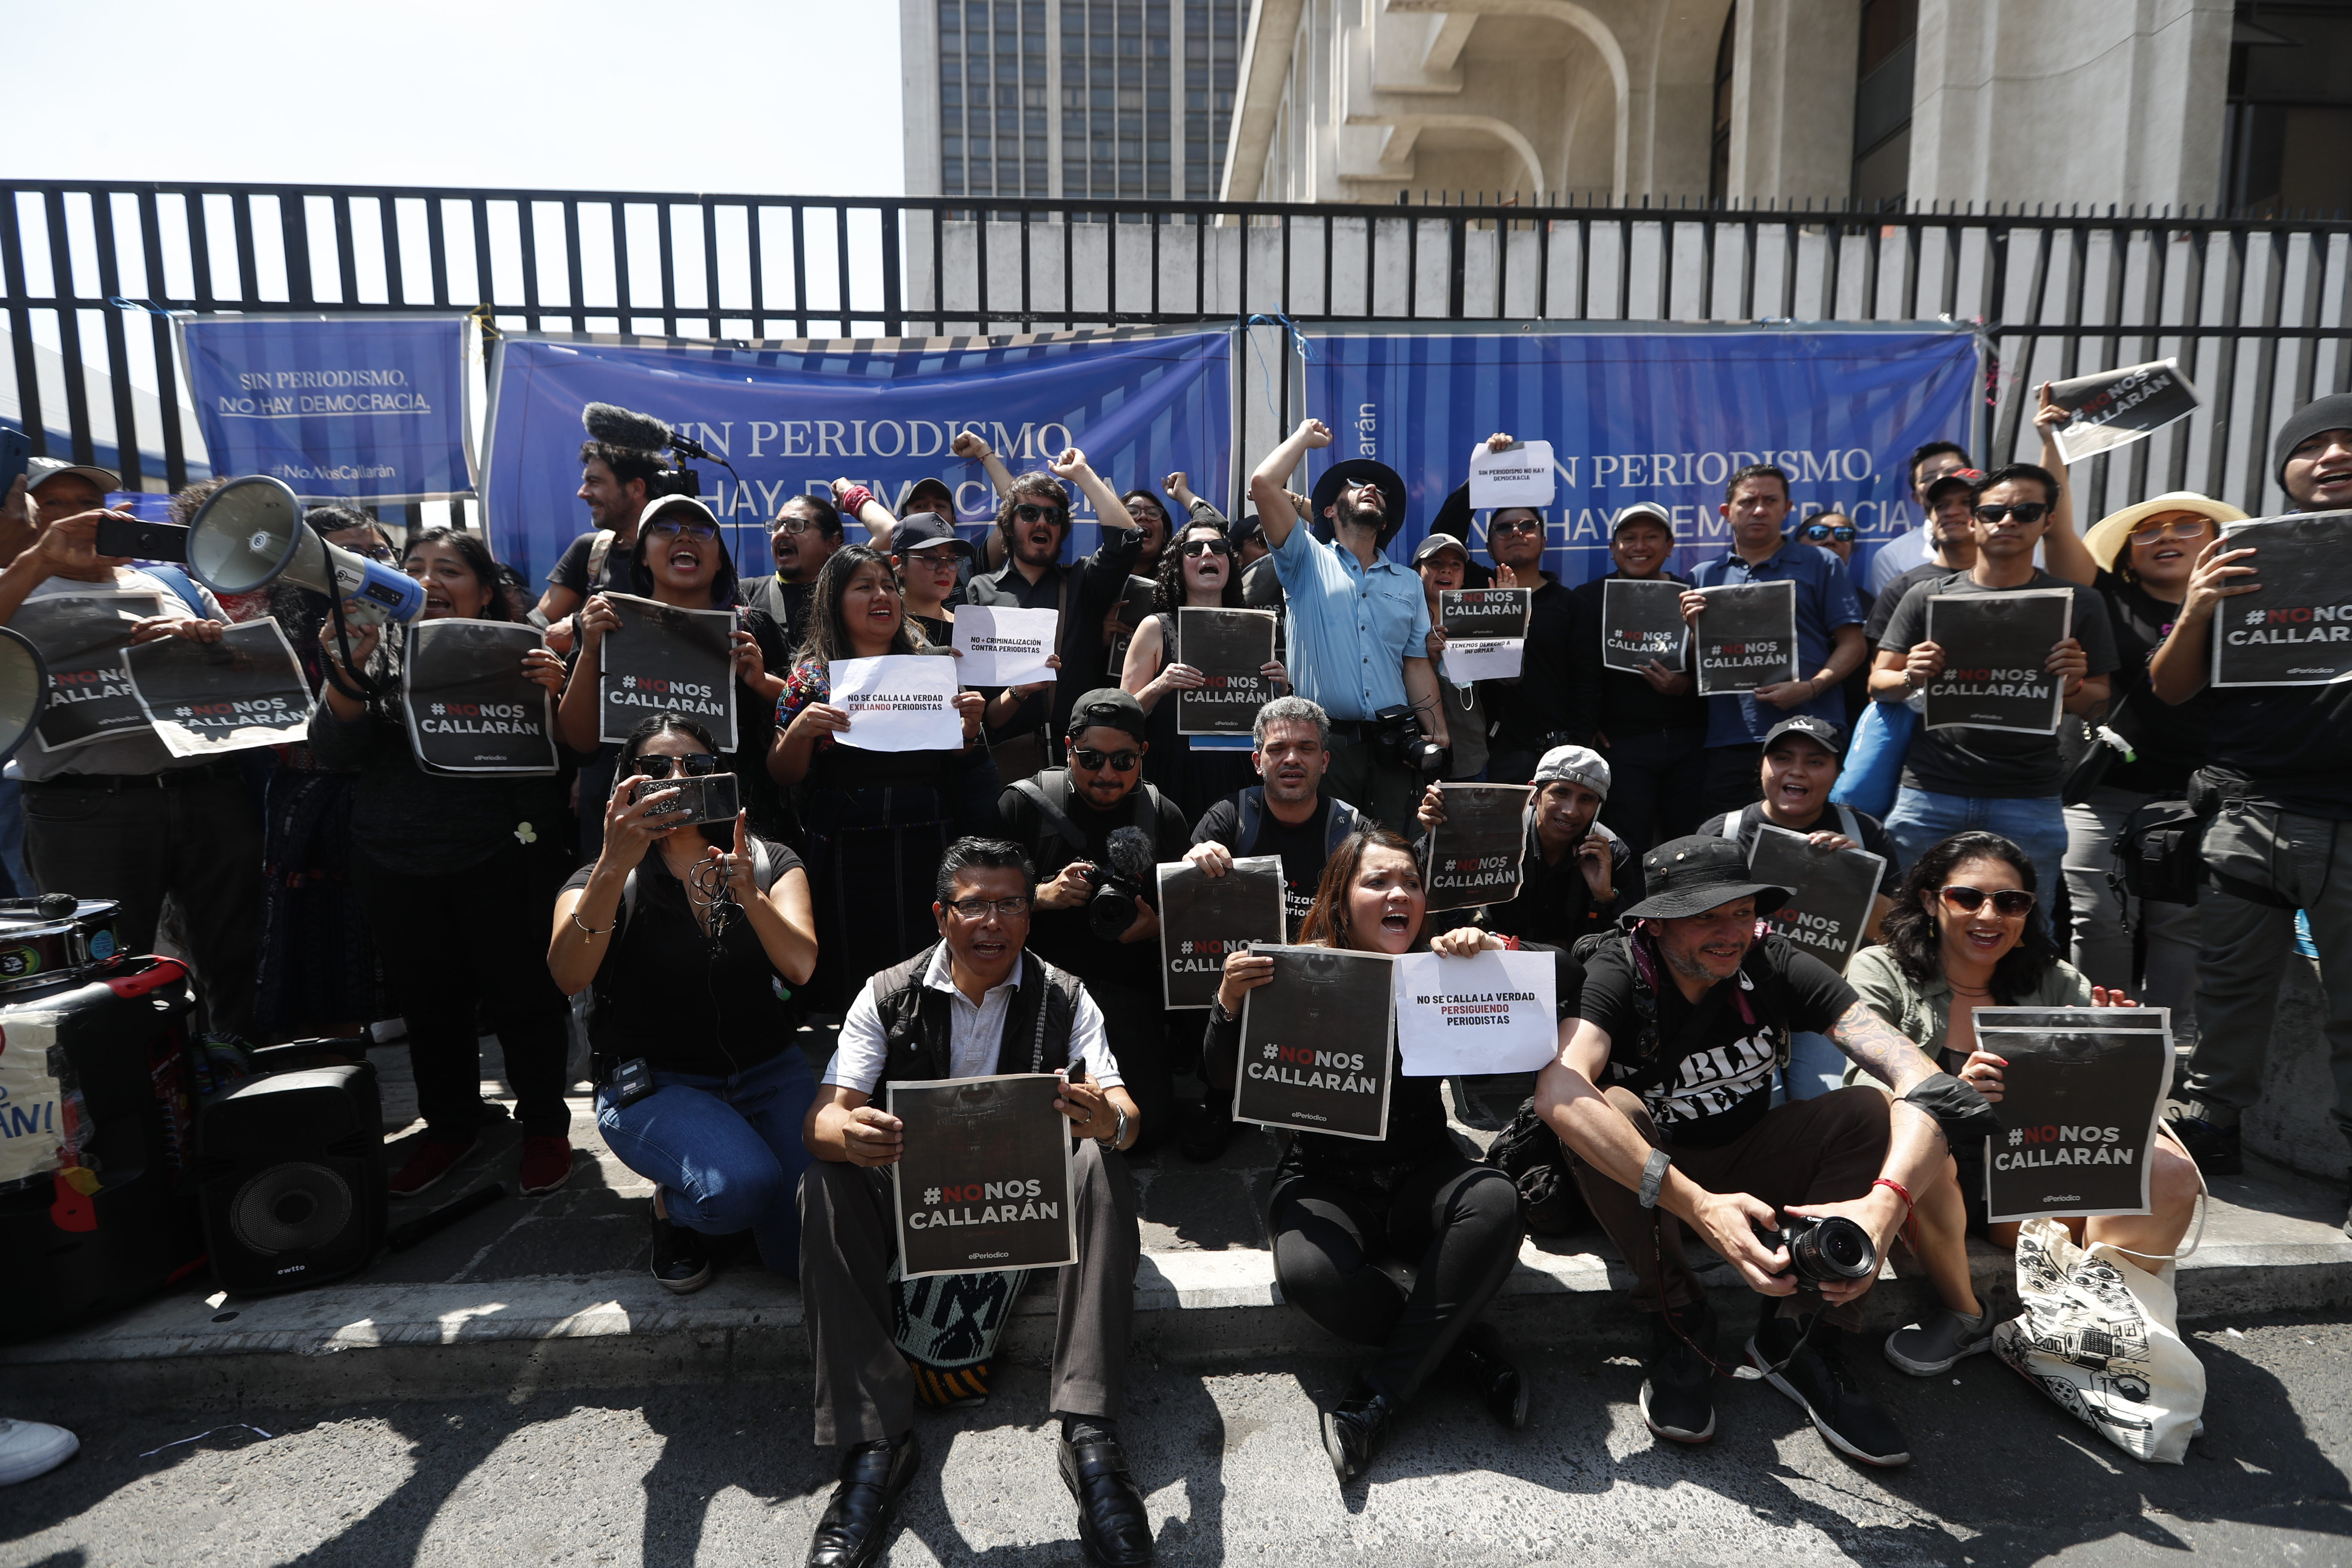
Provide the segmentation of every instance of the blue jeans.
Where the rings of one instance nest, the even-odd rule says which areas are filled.
[[[1796,1032],[1791,1035],[1790,1058],[1783,1074],[1787,1100],[1801,1100],[1814,1098],[1843,1087],[1849,1058],[1826,1035],[1810,1032]]]
[[[812,1160],[801,1138],[802,1121],[814,1097],[814,1081],[801,1049],[791,1044],[774,1057],[739,1074],[721,1076],[655,1072],[656,1091],[625,1108],[614,1108],[610,1085],[599,1087],[595,1099],[599,1130],[611,1151],[632,1171],[658,1184],[668,1221],[712,1236],[754,1231],[763,1264],[772,1272],[797,1279],[800,1236],[798,1180]]]
[[[1903,785],[1884,824],[1906,874],[1920,857],[1941,841],[1965,830],[1986,830],[2011,839],[2023,851],[2034,868],[2038,913],[2047,929],[2056,895],[2062,884],[2067,832],[2063,808],[2055,796],[2016,799],[1970,797],[1920,790]]]

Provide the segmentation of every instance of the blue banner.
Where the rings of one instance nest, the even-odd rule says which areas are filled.
[[[1717,511],[1728,474],[1749,463],[1775,462],[1791,476],[1792,517],[1829,510],[1846,512],[1859,530],[1851,567],[1859,581],[1871,552],[1920,521],[1905,468],[1909,453],[1931,438],[1966,441],[1979,371],[1975,340],[1968,330],[1812,328],[1570,332],[1309,333],[1303,413],[1323,419],[1336,433],[1331,447],[1309,455],[1303,491],[1333,460],[1373,457],[1400,471],[1411,495],[1406,525],[1388,548],[1404,562],[1445,500],[1466,478],[1471,449],[1494,432],[1551,442],[1560,473],[1544,564],[1571,586],[1607,574],[1611,520],[1634,500],[1661,504],[1675,521],[1677,572],[1727,550],[1727,529]],[[1473,547],[1484,551],[1484,514],[1472,526]]]
[[[382,501],[426,500],[474,494],[467,363],[476,328],[467,315],[286,317],[176,317],[183,363],[214,473],[226,476],[268,474],[308,499]]]
[[[574,493],[580,483],[581,407],[591,400],[611,403],[661,418],[733,466],[699,465],[705,501],[727,524],[739,574],[748,577],[772,570],[767,524],[792,495],[826,492],[836,477],[866,484],[893,512],[917,479],[939,477],[954,491],[961,531],[979,539],[998,510],[982,465],[949,455],[950,440],[966,429],[980,435],[1017,475],[1075,445],[1113,490],[1152,489],[1170,470],[1186,470],[1197,494],[1221,501],[1231,479],[1231,334],[1216,331],[1045,339],[1010,343],[961,338],[828,349],[731,347],[673,340],[506,337],[499,345],[485,502],[494,550],[536,584],[590,521]],[[1093,550],[1098,531],[1089,505],[1078,497],[1071,558]]]

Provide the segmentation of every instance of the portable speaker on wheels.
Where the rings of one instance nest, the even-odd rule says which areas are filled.
[[[248,1080],[205,1108],[199,1124],[204,1230],[218,1282],[232,1294],[251,1294],[320,1284],[362,1268],[383,1245],[388,1218],[388,1175],[384,1168],[380,1100],[373,1066],[361,1060],[300,1067]]]

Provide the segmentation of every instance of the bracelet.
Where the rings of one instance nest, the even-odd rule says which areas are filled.
[[[843,492],[837,504],[839,510],[847,510],[854,518],[864,505],[875,500],[872,492],[866,486],[854,485]]]
[[[1890,1177],[1881,1176],[1874,1181],[1873,1187],[1885,1187],[1896,1194],[1905,1202],[1906,1220],[1916,1205],[1911,1195],[1903,1184]]]
[[[1653,1149],[1645,1164],[1639,1195],[1641,1206],[1645,1209],[1654,1209],[1657,1204],[1664,1177],[1671,1164],[1670,1156],[1663,1149]]]
[[[617,911],[613,924],[600,930],[588,927],[580,920],[576,906],[568,917],[577,929],[588,937],[597,937],[610,934],[617,926]]]
[[[1503,951],[1520,952],[1520,941],[1517,936],[1506,934],[1499,937]]]

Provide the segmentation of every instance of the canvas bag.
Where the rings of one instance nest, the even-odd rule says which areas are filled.
[[[2198,1427],[2206,1391],[2205,1369],[2178,1332],[2173,1266],[2151,1274],[2122,1251],[2105,1243],[2079,1247],[2060,1221],[2043,1217],[2021,1226],[2016,1249],[2016,1279],[2024,1313],[1994,1328],[1991,1346],[2000,1358],[2087,1426],[2142,1461],[2179,1464]]]

